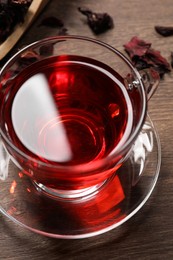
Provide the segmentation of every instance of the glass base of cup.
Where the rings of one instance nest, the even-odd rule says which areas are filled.
[[[65,190],[55,189],[49,188],[42,184],[35,181],[33,181],[33,183],[35,186],[38,192],[40,192],[44,195],[52,198],[53,199],[71,201],[71,202],[75,201],[76,203],[77,199],[79,201],[88,199],[95,195],[100,189],[104,187],[108,180],[105,180],[105,181],[96,185],[92,186],[88,188],[75,190]]]
[[[129,157],[112,178],[105,182],[85,190],[80,190],[80,192],[66,193],[64,198],[63,192],[48,189],[40,184],[35,183],[16,166],[4,149],[0,142],[0,211],[11,220],[22,227],[26,228],[35,232],[49,237],[70,239],[83,238],[89,237],[101,234],[119,226],[125,222],[135,214],[145,203],[150,196],[154,188],[158,178],[161,161],[161,151],[159,138],[151,120],[148,115],[145,123],[132,149]]]

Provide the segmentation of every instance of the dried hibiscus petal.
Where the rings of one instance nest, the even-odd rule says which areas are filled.
[[[159,53],[161,52],[150,48],[147,52],[146,55],[146,56],[148,59],[148,63],[151,62],[152,62],[153,65],[162,65],[167,69],[169,70],[170,69],[170,65],[166,59]]]
[[[0,43],[1,43],[7,39],[7,38],[12,32],[17,24],[21,23],[24,21],[25,15],[32,1],[33,0],[10,0],[8,1],[0,1]]]
[[[12,3],[21,5],[22,4],[26,5],[31,3],[33,1],[31,0],[10,0],[12,1],[8,1]]]
[[[147,43],[144,41],[135,36],[135,37],[132,38],[128,43],[124,45],[126,51],[129,55],[132,60],[135,56],[137,56],[139,57],[145,55],[148,50],[151,46],[151,43]]]
[[[113,28],[113,26],[114,26],[112,17],[109,14],[105,13],[96,13],[90,10],[91,9],[83,8],[79,7],[78,9],[83,15],[87,16],[88,25],[89,25],[92,30],[95,34],[99,34],[104,32],[109,29]]]
[[[151,67],[151,65],[147,63],[147,61],[137,56],[136,55],[133,59],[133,63],[135,67],[139,70],[146,69]]]
[[[159,72],[160,78],[163,78],[164,74],[170,72],[171,70],[167,68],[162,64],[158,65],[157,65],[153,67],[156,72],[157,70],[158,74]]]
[[[166,59],[160,54],[160,52],[153,49],[149,49],[144,58],[147,62],[149,64],[158,72],[161,78],[163,77],[165,73],[167,73],[171,71],[170,66],[170,65]]]
[[[155,26],[155,28],[156,32],[165,37],[167,37],[173,35],[173,27],[159,26]]]
[[[173,52],[171,52],[171,66],[173,69]]]
[[[144,41],[135,36],[128,43],[124,45],[126,51],[129,55],[135,67],[140,70],[146,68],[150,68],[150,67],[159,73],[160,77],[163,77],[164,74],[170,72],[170,65],[166,59],[160,54],[160,52],[151,48],[151,44]]]
[[[64,26],[63,22],[59,19],[53,16],[49,16],[51,17],[47,17],[43,19],[39,25],[40,26],[46,26],[50,27],[55,28],[63,27]]]

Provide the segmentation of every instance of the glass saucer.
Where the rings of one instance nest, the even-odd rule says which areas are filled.
[[[159,138],[151,120],[149,116],[147,116],[145,123],[133,147],[127,160],[115,174],[101,186],[88,196],[84,196],[76,199],[68,200],[59,199],[52,196],[47,196],[43,190],[36,185],[24,174],[16,167],[2,146],[2,141],[0,145],[0,211],[11,220],[23,227],[43,235],[51,237],[68,239],[89,237],[101,234],[119,226],[125,222],[135,214],[145,203],[151,194],[157,181],[159,173],[161,161],[161,150]]]

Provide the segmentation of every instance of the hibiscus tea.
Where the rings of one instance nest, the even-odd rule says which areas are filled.
[[[63,169],[67,166],[71,167],[81,165],[81,171],[83,165],[89,164],[93,164],[99,160],[107,157],[126,142],[132,130],[133,124],[133,112],[132,103],[122,77],[115,71],[108,66],[99,61],[81,56],[66,55],[62,55],[44,59],[28,66],[13,79],[8,84],[8,93],[2,102],[3,111],[2,116],[6,133],[11,141],[21,152],[27,156],[31,160],[20,160],[20,165],[24,170],[31,169],[30,174],[38,181],[49,187],[65,189],[71,186],[72,189],[80,187],[73,183],[77,177],[69,176]],[[91,181],[92,175],[85,179],[83,188],[95,183],[96,180]],[[49,171],[39,166],[43,163],[49,165]],[[100,177],[100,182],[104,177],[104,171]],[[12,155],[19,161],[18,155]],[[97,174],[97,183],[99,178]]]

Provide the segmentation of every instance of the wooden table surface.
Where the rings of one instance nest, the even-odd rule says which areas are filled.
[[[63,240],[44,237],[21,228],[6,220],[2,214],[0,217],[0,259],[22,260],[49,259],[53,260],[62,259],[67,259],[71,260],[76,259],[82,260],[89,259],[124,259],[139,259],[144,260],[173,259],[173,72],[164,76],[164,78],[160,83],[159,88],[149,103],[149,113],[158,131],[161,140],[162,150],[162,162],[160,174],[157,184],[150,198],[140,211],[128,221],[120,227],[102,235],[86,239],[78,240]],[[57,34],[57,29],[38,26],[43,18],[50,16],[55,16],[63,20],[69,34],[89,36],[106,42],[123,52],[124,52],[123,44],[130,40],[135,35],[147,41],[152,43],[153,48],[161,51],[162,55],[170,61],[170,55],[173,50],[173,36],[165,38],[157,34],[154,29],[154,25],[162,25],[173,26],[173,4],[172,0],[132,0],[128,1],[122,0],[102,0],[98,1],[88,0],[52,0],[8,56],[7,59],[21,47],[41,38]],[[94,35],[86,23],[85,17],[80,14],[76,8],[80,6],[83,7],[88,7],[96,11],[107,12],[114,18],[114,28],[98,36]]]

